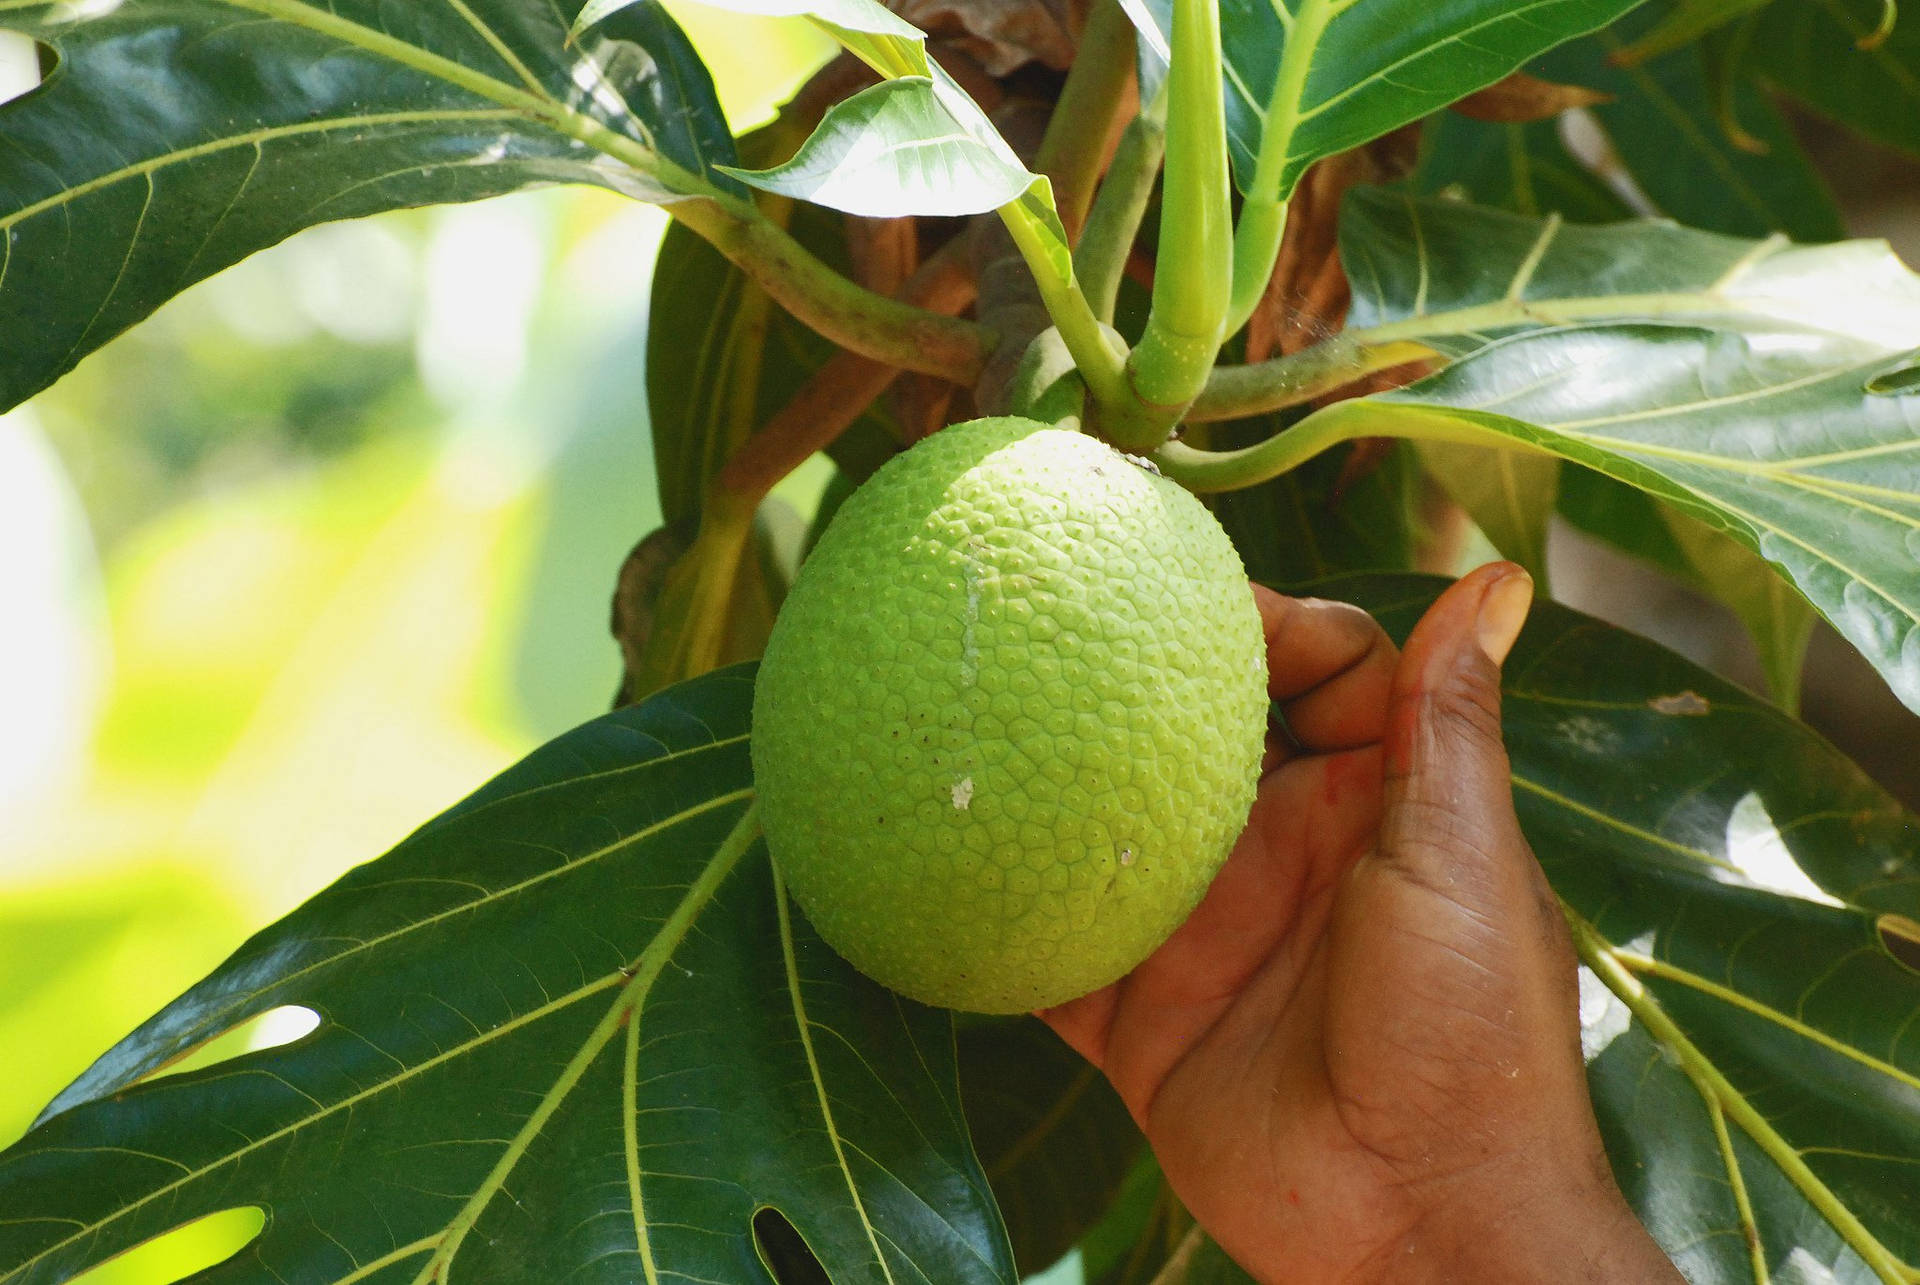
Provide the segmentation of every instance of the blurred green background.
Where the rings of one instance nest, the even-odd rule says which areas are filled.
[[[398,839],[545,739],[608,709],[620,670],[607,622],[614,576],[631,544],[659,523],[644,393],[645,299],[664,216],[608,193],[559,189],[316,228],[190,291],[0,425],[0,990],[0,1146],[23,1134],[40,1108],[110,1044],[218,963],[249,934]],[[804,24],[674,7],[711,66],[735,129],[758,124],[832,49]],[[87,1276],[89,1282],[166,1282],[217,1259],[258,1225],[257,1214],[170,1238]]]

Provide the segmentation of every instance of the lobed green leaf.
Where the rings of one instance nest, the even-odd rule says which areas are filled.
[[[269,1215],[258,1239],[201,1279],[218,1281],[562,1280],[771,1280],[753,1224],[758,1210],[777,1209],[837,1282],[1012,1282],[1007,1242],[961,1117],[951,1020],[867,983],[818,940],[779,889],[754,824],[747,740],[751,672],[734,668],[680,686],[561,737],[243,946],[225,965],[103,1057],[0,1162],[0,1281],[55,1282],[207,1212],[250,1204]],[[319,1028],[294,1044],[155,1079],[170,1060],[262,1012],[290,1004],[319,1013]]]

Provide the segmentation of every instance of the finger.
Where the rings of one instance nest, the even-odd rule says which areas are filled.
[[[1528,851],[1519,834],[1512,801],[1508,758],[1501,738],[1500,665],[1516,639],[1531,601],[1532,581],[1518,566],[1497,562],[1469,574],[1443,593],[1414,629],[1393,679],[1385,744],[1385,791],[1380,858],[1423,885],[1470,893],[1497,878],[1501,857]]]
[[[1286,730],[1300,748],[1317,753],[1346,749],[1376,742],[1384,730],[1385,707],[1398,653],[1380,625],[1363,610],[1350,604],[1317,599],[1288,599],[1256,584],[1255,595],[1261,614],[1268,655],[1270,698],[1282,703]],[[1268,771],[1277,764],[1277,758],[1264,765]]]
[[[1104,1070],[1107,1043],[1119,997],[1119,988],[1116,984],[1055,1007],[1036,1011],[1034,1015],[1051,1027],[1060,1038],[1096,1068]]]
[[[1248,827],[1195,910],[1152,955],[1087,1010],[1047,1018],[1068,1042],[1084,1052],[1098,1031],[1098,1063],[1131,1107],[1140,1109],[1166,1074],[1241,998],[1251,978],[1272,967],[1291,978],[1324,926],[1341,874],[1377,831],[1381,748],[1374,746],[1300,760],[1263,779]]]

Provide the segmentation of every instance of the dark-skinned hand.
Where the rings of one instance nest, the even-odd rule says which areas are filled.
[[[1359,1282],[1624,1282],[1659,1285],[1681,1279],[1629,1212],[1609,1172],[1586,1090],[1578,1038],[1575,969],[1564,920],[1517,823],[1500,727],[1500,669],[1531,601],[1531,581],[1512,564],[1491,564],[1457,582],[1433,604],[1401,652],[1359,608],[1256,591],[1268,646],[1270,693],[1283,712],[1247,828],[1196,913],[1161,949],[1116,985],[1040,1015],[1106,1074],[1148,1136],[1169,1183],[1200,1224],[1258,1279],[1288,1285]]]

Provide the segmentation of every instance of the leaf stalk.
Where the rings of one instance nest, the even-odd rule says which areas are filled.
[[[1231,303],[1228,316],[1228,334],[1236,333],[1249,320],[1259,303],[1278,257],[1286,223],[1288,203],[1282,186],[1291,157],[1293,138],[1302,119],[1302,106],[1308,74],[1322,37],[1337,11],[1335,0],[1302,0],[1292,22],[1287,27],[1256,164],[1234,235]]]
[[[704,178],[679,167],[644,142],[612,128],[534,86],[512,84],[304,0],[233,0],[236,7],[311,30],[437,79],[518,112],[617,161],[661,194],[648,196],[727,256],[800,321],[839,345],[876,360],[968,384],[976,377],[993,345],[993,333],[975,323],[934,314],[869,291],[833,271],[747,201],[720,190]]]
[[[1113,132],[1125,107],[1132,101],[1135,41],[1133,27],[1116,0],[1096,0],[1086,18],[1075,55],[1035,157],[1034,168],[1051,180],[1058,212],[1070,241],[1077,240],[1094,198]]]
[[[718,191],[689,174],[685,178],[707,189],[705,193],[667,203],[666,211],[715,247],[801,322],[842,347],[875,361],[969,385],[977,378],[994,344],[992,332],[976,323],[944,315],[870,291],[833,270],[747,201]]]
[[[1501,447],[1552,454],[1546,451],[1474,424],[1442,410],[1405,403],[1381,403],[1359,398],[1329,405],[1291,427],[1249,447],[1212,452],[1169,441],[1151,455],[1163,474],[1198,494],[1244,489],[1288,472],[1335,445],[1362,437],[1381,436]]]
[[[1071,260],[1056,260],[1044,231],[1018,198],[997,211],[1034,278],[1043,303],[1074,360],[1091,395],[1102,407],[1122,407],[1132,400],[1124,371],[1125,349],[1119,338],[1098,320],[1072,271]]]
[[[1646,987],[1627,967],[1595,926],[1563,901],[1561,907],[1581,961],[1614,993],[1654,1039],[1676,1058],[1712,1110],[1714,1104],[1743,1130],[1886,1285],[1913,1285],[1917,1273],[1888,1249],[1811,1169],[1798,1150],[1793,1147],[1693,1042]]]
[[[1102,322],[1111,324],[1124,271],[1153,191],[1165,151],[1164,90],[1127,127],[1093,203],[1074,255],[1075,269],[1091,307]]]

